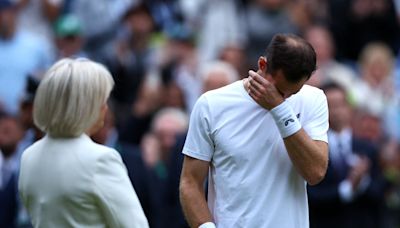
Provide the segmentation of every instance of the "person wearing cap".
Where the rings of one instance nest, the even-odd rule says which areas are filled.
[[[57,54],[59,59],[67,57],[87,57],[87,54],[83,51],[84,39],[82,33],[81,23],[75,15],[69,14],[70,15],[65,15],[61,17],[56,21],[54,29],[55,35],[55,41],[57,49]]]

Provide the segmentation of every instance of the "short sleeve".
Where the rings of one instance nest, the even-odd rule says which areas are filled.
[[[214,144],[211,135],[211,129],[210,131],[211,123],[211,119],[209,107],[207,100],[205,95],[202,95],[196,102],[191,114],[188,132],[185,143],[182,153],[186,155],[200,160],[207,161],[211,161],[214,150]]]
[[[310,110],[308,114],[308,118],[304,124],[303,123],[303,128],[312,139],[321,141],[328,142],[327,132],[329,127],[328,119],[329,117],[327,101],[326,97],[322,90],[318,90],[318,93],[314,95],[315,100],[312,102],[310,102]]]
[[[93,180],[96,200],[105,218],[106,223],[111,227],[148,227],[148,223],[142,208],[136,194],[128,177],[126,169],[118,152],[114,151],[104,153],[98,160],[96,165],[97,167]]]

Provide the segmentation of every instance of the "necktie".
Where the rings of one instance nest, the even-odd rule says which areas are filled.
[[[344,147],[342,142],[340,141],[342,140],[338,140],[338,142],[336,152],[336,158],[334,164],[336,170],[340,179],[344,179],[347,175],[347,171],[348,167],[345,156],[344,151]]]

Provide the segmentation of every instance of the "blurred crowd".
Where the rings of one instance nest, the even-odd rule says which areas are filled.
[[[110,109],[103,129],[92,137],[93,141],[115,148],[120,152],[151,227],[187,227],[180,208],[178,191],[182,157],[181,153],[192,107],[201,94],[247,77],[247,70],[256,68],[258,56],[263,55],[272,36],[277,33],[295,33],[307,40],[316,48],[318,69],[307,83],[325,90],[328,100],[330,120],[329,138],[330,161],[326,178],[318,185],[309,188],[310,227],[400,227],[400,0],[142,0],[0,0],[0,227],[30,227],[29,219],[18,198],[17,185],[19,162],[23,150],[43,136],[32,122],[32,107],[36,89],[47,68],[61,57],[89,58],[105,65],[113,75],[116,84],[110,99]]]

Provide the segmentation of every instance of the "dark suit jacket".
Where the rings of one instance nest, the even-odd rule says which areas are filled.
[[[18,197],[17,188],[16,177],[17,176],[13,175],[6,185],[1,189],[0,190],[0,227],[5,228],[11,228],[16,227],[16,223],[18,204]]]
[[[125,143],[116,143],[115,148],[119,152],[126,167],[128,172],[128,175],[134,188],[140,202],[144,212],[148,220],[150,227],[154,227],[153,220],[154,222],[154,214],[152,208],[150,188],[148,181],[149,174],[147,171],[143,162],[140,149],[136,146],[131,144]]]
[[[353,153],[362,154],[368,156],[372,163],[370,170],[371,181],[367,189],[359,195],[355,196],[352,202],[346,203],[340,199],[338,189],[340,182],[344,180],[349,171],[346,167],[344,175],[336,170],[333,163],[329,162],[326,176],[322,182],[315,186],[308,186],[308,193],[310,216],[310,227],[315,228],[324,227],[322,228],[336,227],[347,228],[345,227],[358,228],[369,228],[380,227],[383,198],[384,184],[384,180],[381,172],[378,166],[377,157],[377,148],[372,144],[363,140],[353,138],[352,145]]]
[[[172,149],[170,159],[168,166],[168,176],[166,188],[165,198],[169,209],[168,212],[168,217],[174,222],[172,227],[179,228],[184,228],[189,227],[184,217],[179,199],[179,185],[184,156],[182,152],[186,137],[186,134],[178,135],[176,144],[174,148]]]

